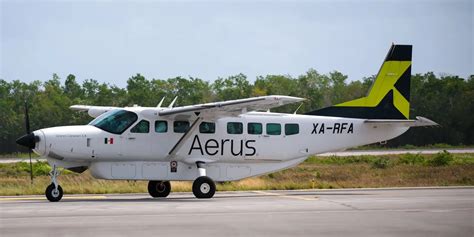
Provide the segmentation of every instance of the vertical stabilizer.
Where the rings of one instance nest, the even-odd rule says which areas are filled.
[[[312,115],[341,117],[375,119],[408,119],[410,106],[410,88],[412,49],[412,45],[392,45],[385,59],[367,96],[357,99],[306,113]]]

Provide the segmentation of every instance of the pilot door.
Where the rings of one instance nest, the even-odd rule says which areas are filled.
[[[121,152],[122,156],[126,158],[139,159],[143,159],[150,158],[152,154],[151,153],[151,147],[150,126],[150,122],[146,120],[141,120],[121,135]]]

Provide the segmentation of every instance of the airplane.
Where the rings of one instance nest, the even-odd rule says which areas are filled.
[[[405,133],[410,127],[433,126],[438,124],[424,117],[409,118],[410,106],[410,89],[412,45],[392,45],[367,96],[302,114],[269,112],[274,108],[284,105],[302,102],[304,98],[280,95],[272,95],[177,107],[173,107],[176,97],[168,107],[161,107],[164,97],[157,107],[117,107],[73,105],[72,110],[86,112],[94,119],[87,125],[45,128],[30,132],[28,112],[24,111],[27,134],[17,139],[17,143],[46,158],[51,167],[51,183],[45,190],[46,198],[52,202],[60,201],[64,193],[57,179],[61,168],[81,173],[88,169],[95,178],[113,180],[148,180],[148,192],[153,197],[167,197],[171,190],[170,181],[193,181],[192,192],[196,198],[212,198],[217,190],[214,182],[233,181],[269,173],[298,165],[311,155],[340,150],[363,145],[386,141]]]

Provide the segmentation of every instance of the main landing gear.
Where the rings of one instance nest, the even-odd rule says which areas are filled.
[[[148,190],[149,194],[153,197],[167,197],[169,194],[171,190],[171,185],[169,181],[149,181],[148,186]]]
[[[215,184],[212,179],[206,176],[200,176],[193,182],[192,191],[196,198],[211,198],[215,195],[216,188]]]
[[[212,198],[216,191],[216,186],[214,182],[210,177],[206,176],[206,171],[204,167],[205,162],[196,162],[197,168],[198,168],[199,176],[193,183],[192,188],[193,193],[196,198]],[[149,194],[153,197],[167,197],[171,190],[171,185],[169,181],[149,181],[148,186],[148,190]]]
[[[196,162],[197,168],[198,168],[199,176],[193,183],[192,190],[196,198],[212,198],[214,195],[216,190],[216,186],[214,182],[210,177],[206,176],[206,171],[204,167],[205,162],[198,162],[200,161]]]
[[[56,165],[53,165],[53,168],[50,173],[52,183],[46,188],[45,193],[45,194],[47,198],[50,202],[55,202],[60,201],[63,195],[63,191],[61,187],[58,183],[57,180],[57,176],[59,176],[60,172],[56,167]]]

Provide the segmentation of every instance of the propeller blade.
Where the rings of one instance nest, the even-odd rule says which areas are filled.
[[[30,128],[29,115],[27,102],[25,99],[24,103],[25,111],[25,121],[26,133],[29,134],[30,134]]]
[[[35,136],[31,132],[30,127],[29,114],[27,101],[25,99],[24,103],[25,115],[25,121],[26,135],[23,136],[16,140],[17,144],[22,145],[28,147],[29,160],[30,164],[30,175],[31,183],[33,186],[33,170],[31,154],[32,150],[35,146],[36,140]]]
[[[32,162],[31,153],[31,149],[27,150],[29,151],[29,155],[30,167],[30,175],[31,183],[33,186],[33,169]]]

